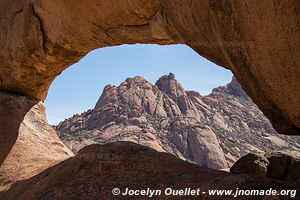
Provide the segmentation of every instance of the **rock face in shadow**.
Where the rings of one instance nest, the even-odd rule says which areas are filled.
[[[0,123],[0,139],[1,143],[0,147],[1,151],[0,158],[1,158],[0,169],[0,191],[6,190],[15,182],[27,179],[39,173],[49,167],[59,162],[68,158],[73,155],[58,138],[55,131],[48,123],[45,117],[45,109],[43,103],[25,97],[1,92],[0,95],[0,119],[7,123]]]
[[[65,120],[55,127],[64,143],[75,153],[85,146],[94,143],[102,144],[117,141],[130,141],[150,147],[162,152],[168,152],[180,158],[211,168],[229,168],[237,160],[248,153],[253,152],[257,153],[273,151],[286,151],[300,154],[300,139],[279,135],[273,128],[269,121],[245,93],[235,78],[229,84],[213,89],[211,94],[204,96],[194,91],[186,91],[176,79],[174,74],[170,73],[159,78],[155,86],[141,77],[128,78],[118,86],[106,85],[94,109],[89,110],[81,114],[77,114],[70,118]]]
[[[230,94],[231,93],[233,95],[242,97],[247,98],[249,97],[243,89],[240,84],[236,79],[234,76],[231,81],[227,86],[227,88]]]
[[[113,196],[112,191],[113,188],[119,188],[123,193],[127,188],[134,189],[159,189],[163,191],[165,188],[182,189],[186,188],[197,189],[207,192],[198,196],[169,196],[163,195],[151,197],[154,199],[213,199],[231,200],[234,196],[207,196],[208,189],[230,189],[235,190],[237,187],[241,189],[253,189],[257,190],[264,189],[299,189],[299,185],[294,182],[282,182],[271,179],[245,175],[235,175],[225,172],[206,169],[190,163],[185,162],[169,154],[158,152],[150,148],[129,142],[117,142],[104,145],[91,145],[81,150],[76,157],[70,158],[46,170],[40,174],[25,181],[17,182],[7,193],[0,193],[0,198],[10,200],[45,200],[60,199],[69,200],[77,199],[81,200],[108,199],[149,199],[149,196]],[[259,200],[268,198],[264,196],[239,196],[238,199],[254,199]],[[287,196],[282,199],[290,199]]]
[[[300,158],[292,155],[281,153],[273,153],[263,155],[248,154],[240,159],[230,168],[230,172],[237,174],[252,174],[281,180],[296,181],[300,182]]]
[[[74,2],[70,0],[22,0],[18,1],[2,0],[0,4],[0,32],[0,64],[0,90],[32,97],[40,100],[45,99],[50,84],[64,69],[76,62],[93,49],[115,45],[141,43],[172,44],[185,43],[206,58],[232,71],[247,93],[270,120],[277,131],[286,134],[299,134],[300,120],[300,109],[299,105],[300,93],[299,78],[300,74],[299,61],[300,42],[299,31],[299,2],[295,0],[286,1],[270,0],[231,1],[223,0],[219,1],[203,0],[134,0],[129,3],[125,1],[102,1],[90,0]]]

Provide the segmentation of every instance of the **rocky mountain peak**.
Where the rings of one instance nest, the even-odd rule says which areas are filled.
[[[165,75],[159,78],[159,79],[155,84],[159,89],[160,90],[164,92],[172,98],[175,99],[183,95],[186,95],[185,91],[182,85],[175,79],[175,75],[173,73],[169,73],[169,75]]]
[[[240,84],[234,76],[233,77],[230,83],[226,85],[228,86],[227,87],[229,91],[232,95],[244,97],[248,97],[248,96],[241,86]]]
[[[127,85],[131,87],[140,86],[144,84],[150,83],[142,77],[140,76],[135,76],[132,78],[127,78],[123,83],[122,81],[121,85]]]
[[[195,115],[199,117],[198,113],[193,111],[197,110],[196,109],[193,104],[191,100],[189,99],[187,94],[185,90],[181,84],[177,81],[174,74],[173,73],[169,73],[169,75],[165,75],[159,78],[159,80],[154,84],[157,86],[159,90],[167,94],[172,100],[176,102],[180,109],[183,114],[188,115],[195,116]]]

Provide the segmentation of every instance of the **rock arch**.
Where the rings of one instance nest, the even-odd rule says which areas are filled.
[[[245,90],[270,120],[277,131],[284,134],[300,134],[300,109],[299,105],[300,93],[299,79],[300,75],[300,62],[299,58],[300,46],[300,3],[296,0],[287,0],[283,1],[275,0],[223,1],[205,0],[132,0],[128,1],[96,0],[75,1],[71,0],[20,0],[16,1],[2,0],[0,4],[0,64],[0,94],[2,98],[0,107],[4,110],[8,109],[7,104],[10,98],[18,102],[14,95],[23,96],[25,102],[44,100],[51,82],[66,68],[77,61],[90,51],[96,48],[123,44],[144,43],[169,44],[183,43],[188,45],[208,59],[232,71]],[[1,146],[9,140],[11,144],[1,152],[1,162],[7,157],[10,149],[16,146],[22,120],[30,112],[24,112],[8,115],[6,111],[1,113],[0,126]],[[16,129],[9,129],[13,122]],[[12,111],[18,111],[17,107],[13,107]],[[26,110],[31,110],[25,106]]]
[[[274,127],[281,133],[299,133],[300,120],[299,96],[299,85],[297,79],[300,73],[298,57],[300,44],[299,33],[299,2],[295,0],[289,1],[263,1],[253,0],[245,2],[234,1],[160,0],[134,0],[130,1],[92,0],[74,2],[70,0],[23,0],[15,2],[2,1],[0,6],[1,12],[1,26],[2,33],[0,37],[1,50],[0,89],[12,93],[16,93],[42,100],[46,97],[47,91],[54,78],[66,68],[77,61],[90,51],[97,48],[122,44],[143,43],[171,44],[186,43],[201,55],[222,66],[231,69],[244,88],[273,123]]]

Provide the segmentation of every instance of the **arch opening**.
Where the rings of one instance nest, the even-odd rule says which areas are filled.
[[[246,94],[236,80],[232,78],[231,72],[201,57],[189,47],[184,45],[169,45],[165,46],[153,45],[121,45],[123,46],[104,48],[93,51],[76,64],[64,72],[53,84],[45,103],[48,108],[49,119],[66,145],[75,153],[85,146],[94,143],[107,143],[117,141],[130,141],[151,147],[159,151],[171,153],[179,157],[207,167],[219,169],[229,167],[239,158],[250,152],[258,153],[278,150],[298,153],[300,141],[278,134],[274,129],[269,121]],[[215,158],[208,159],[209,153],[215,153]],[[59,117],[53,117],[53,114],[64,114]],[[170,73],[175,74],[173,79],[170,75]],[[174,106],[176,111],[170,111]],[[210,148],[208,143],[214,143]]]
[[[66,69],[55,79],[50,88],[45,103],[47,110],[47,116],[50,124],[55,125],[59,122],[69,117],[75,113],[79,113],[93,107],[100,96],[104,87],[109,84],[114,85],[118,85],[127,78],[131,78],[135,76],[141,76],[154,85],[157,80],[162,76],[171,72],[175,74],[179,82],[184,85],[185,89],[197,91],[203,95],[207,95],[211,93],[213,88],[229,83],[233,75],[230,71],[220,67],[208,60],[200,56],[187,45],[166,45],[144,44],[138,44],[134,45],[124,45],[112,47],[99,48],[89,53],[78,62]],[[59,116],[56,114],[63,114]]]

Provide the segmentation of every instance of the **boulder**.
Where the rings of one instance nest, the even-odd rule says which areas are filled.
[[[231,167],[230,172],[237,174],[253,174],[281,180],[294,181],[300,181],[299,175],[300,173],[300,159],[299,157],[280,152],[273,152],[275,153],[270,153],[262,155],[258,155],[249,153],[241,158]]]
[[[267,172],[267,167],[268,169],[269,162],[265,157],[251,153],[248,153],[248,154],[239,159],[230,169],[231,174],[232,173],[239,174],[253,174],[261,176],[266,176]]]

